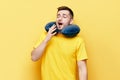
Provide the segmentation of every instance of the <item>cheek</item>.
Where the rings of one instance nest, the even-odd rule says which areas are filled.
[[[64,23],[69,23],[69,19],[63,19]]]
[[[64,24],[67,25],[71,24],[70,23],[70,20],[64,20]]]

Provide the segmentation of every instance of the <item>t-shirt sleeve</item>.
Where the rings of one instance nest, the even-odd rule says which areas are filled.
[[[85,44],[84,40],[79,40],[79,43],[77,49],[77,55],[76,55],[77,57],[77,61],[82,60],[88,59],[87,52],[86,51]]]

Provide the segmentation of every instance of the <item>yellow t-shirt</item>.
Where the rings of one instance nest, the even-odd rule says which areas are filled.
[[[77,80],[77,61],[87,59],[87,56],[85,46],[84,40],[78,36],[77,36],[73,38],[67,38],[65,37],[61,34],[57,34],[57,35],[52,37],[52,38],[49,42],[45,50],[41,59],[41,80]],[[43,33],[38,41],[34,47],[35,48],[39,47],[38,46],[46,36],[46,33]]]

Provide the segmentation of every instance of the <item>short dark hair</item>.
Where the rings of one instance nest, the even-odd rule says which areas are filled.
[[[57,8],[59,10],[57,12],[61,10],[68,10],[70,13],[72,19],[74,17],[74,13],[73,12],[69,7],[65,6],[61,6]]]

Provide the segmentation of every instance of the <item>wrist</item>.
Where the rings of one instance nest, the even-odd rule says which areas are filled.
[[[43,42],[46,43],[48,43],[49,39],[46,37]]]

